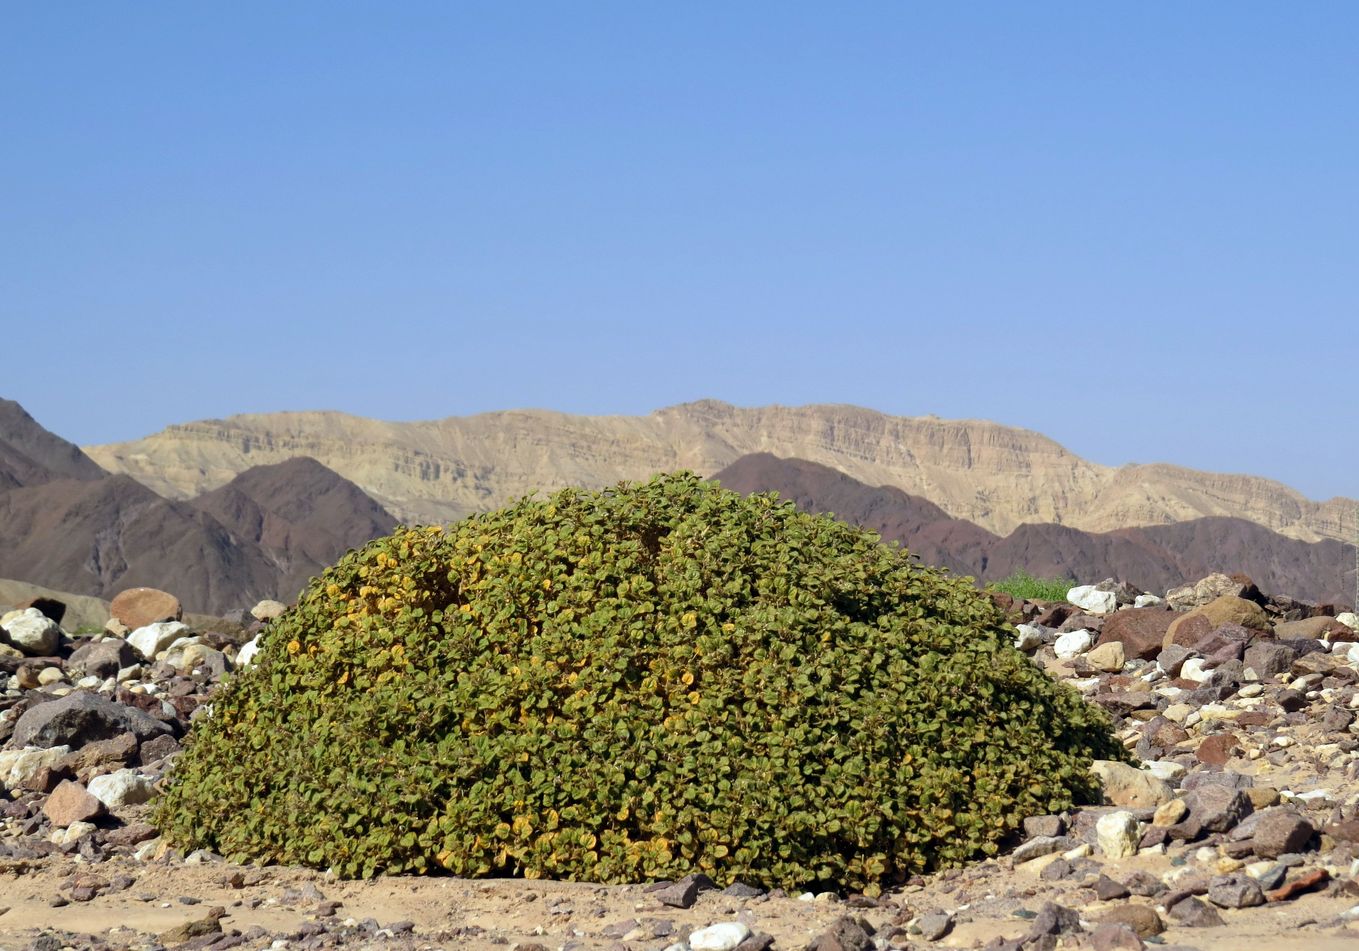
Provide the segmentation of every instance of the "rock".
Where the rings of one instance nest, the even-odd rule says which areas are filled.
[[[1195,897],[1190,896],[1176,903],[1169,910],[1170,916],[1183,926],[1196,928],[1225,926],[1224,920],[1215,908]]]
[[[1020,624],[1015,627],[1016,632],[1015,647],[1019,650],[1030,653],[1042,646],[1045,641],[1043,629],[1034,625],[1026,624]]]
[[[838,919],[824,932],[813,940],[808,946],[808,951],[875,951],[872,935],[859,920],[845,915]]]
[[[167,648],[179,638],[187,635],[190,631],[187,625],[177,621],[157,622],[137,628],[128,636],[127,641],[143,658],[149,661],[154,660],[159,653]]]
[[[257,635],[245,644],[240,647],[236,656],[236,666],[242,669],[246,668],[252,664],[256,655],[260,649],[260,639],[261,635]]]
[[[266,621],[279,617],[287,610],[287,605],[273,599],[265,599],[257,603],[250,611],[250,615],[257,620]]]
[[[1126,656],[1145,660],[1154,659],[1162,648],[1166,632],[1169,626],[1179,615],[1172,611],[1156,608],[1134,608],[1117,611],[1106,618],[1099,639],[1099,645],[1116,642],[1122,644]]]
[[[1015,864],[1019,864],[1056,853],[1066,851],[1075,845],[1073,840],[1065,836],[1038,836],[1028,840],[1017,847],[1012,854],[1012,858]]]
[[[1222,573],[1213,573],[1197,582],[1172,589],[1167,593],[1166,603],[1176,610],[1184,611],[1200,607],[1224,595],[1240,597],[1246,593],[1248,586]]]
[[[1134,809],[1153,808],[1173,798],[1173,793],[1166,783],[1147,772],[1118,761],[1096,760],[1092,763],[1091,770],[1099,780],[1103,789],[1105,801],[1112,805]]]
[[[1266,898],[1270,903],[1290,900],[1300,895],[1326,886],[1330,880],[1330,874],[1325,868],[1313,870],[1304,874],[1299,878],[1267,893]]]
[[[220,920],[225,914],[225,909],[219,908],[212,908],[206,917],[188,922],[167,931],[159,936],[159,941],[166,945],[182,944],[220,934],[222,930]]]
[[[27,656],[52,656],[60,645],[61,630],[58,624],[35,607],[30,607],[11,615],[7,615],[3,627],[8,642]]]
[[[1086,661],[1093,669],[1113,673],[1121,672],[1126,662],[1125,650],[1123,644],[1117,641],[1099,644],[1086,654]]]
[[[141,775],[132,769],[122,769],[108,774],[95,777],[88,782],[88,792],[102,803],[108,810],[117,810],[129,805],[137,805],[149,801],[154,794],[154,783],[152,779]]]
[[[67,662],[67,668],[74,677],[95,676],[103,679],[116,676],[119,670],[129,667],[138,662],[139,656],[124,639],[109,637],[97,642],[84,643],[74,651]]]
[[[1090,946],[1095,951],[1142,951],[1146,946],[1140,937],[1128,926],[1115,923],[1100,924],[1089,937]]]
[[[128,630],[134,630],[157,622],[180,621],[183,615],[183,609],[177,598],[166,592],[144,586],[121,591],[110,604],[110,615]]]
[[[148,766],[172,754],[179,752],[181,746],[171,734],[165,734],[151,739],[140,745],[139,756],[142,766]]]
[[[1101,901],[1111,901],[1129,897],[1130,891],[1125,885],[1111,878],[1105,874],[1101,874],[1093,886],[1097,899]]]
[[[217,679],[234,667],[223,652],[203,644],[189,643],[179,647],[175,647],[169,650],[165,658],[166,663],[184,673],[200,670],[212,678]]]
[[[1032,939],[1046,935],[1064,935],[1082,932],[1079,913],[1071,909],[1048,901],[1042,907],[1034,919],[1028,933]]]
[[[1182,821],[1189,811],[1184,800],[1176,798],[1162,804],[1156,808],[1152,821],[1152,825],[1158,827],[1170,827]]]
[[[1224,625],[1232,624],[1256,631],[1269,631],[1269,618],[1257,604],[1238,597],[1222,596],[1175,619],[1168,627],[1162,646],[1167,647],[1177,643],[1195,650],[1201,642],[1207,640],[1216,629]]]
[[[953,927],[953,915],[946,913],[938,912],[921,916],[917,921],[916,925],[920,932],[921,937],[928,941],[937,941],[946,936]]]
[[[715,889],[715,883],[705,875],[695,874],[686,876],[678,881],[663,884],[656,887],[651,891],[652,897],[669,906],[685,909],[692,907],[701,891]]]
[[[1094,635],[1088,630],[1080,629],[1059,635],[1054,643],[1054,652],[1059,659],[1069,660],[1086,651],[1090,648],[1094,640]]]
[[[1026,836],[1030,838],[1049,837],[1059,837],[1065,834],[1067,826],[1065,818],[1061,815],[1027,816],[1023,821],[1022,825]]]
[[[1099,849],[1107,857],[1115,860],[1130,857],[1137,854],[1141,837],[1137,820],[1129,811],[1116,811],[1103,816],[1096,822],[1096,832]]]
[[[1263,680],[1272,678],[1289,671],[1297,656],[1296,651],[1289,646],[1272,641],[1260,641],[1249,646],[1244,652],[1243,661],[1245,667],[1253,670],[1258,678]]]
[[[1336,620],[1340,623],[1345,625],[1355,631],[1359,633],[1359,614],[1352,612],[1342,612],[1336,616]]]
[[[1237,909],[1261,905],[1265,903],[1264,893],[1257,881],[1245,874],[1214,878],[1210,883],[1207,895],[1209,901],[1222,908]]]
[[[1199,761],[1208,765],[1221,767],[1225,765],[1240,748],[1238,738],[1233,733],[1222,733],[1209,736],[1202,741],[1197,748],[1195,755]]]
[[[109,739],[127,732],[135,734],[140,742],[172,731],[168,724],[132,707],[126,706],[89,692],[77,691],[59,699],[33,706],[17,720],[10,743],[14,747],[27,746],[48,747],[63,745],[76,749],[91,741]]]
[[[1098,921],[1103,924],[1115,924],[1127,927],[1140,937],[1145,938],[1157,935],[1164,931],[1165,926],[1155,909],[1146,905],[1129,903],[1116,906],[1099,915]]]
[[[1104,591],[1093,585],[1076,586],[1068,591],[1066,597],[1068,602],[1091,614],[1100,615],[1107,614],[1114,611],[1117,606],[1117,599],[1115,593],[1111,591]]]
[[[65,780],[48,796],[42,810],[54,827],[64,828],[78,822],[87,822],[103,815],[105,808],[103,803],[89,793],[83,785],[70,780]]]
[[[1250,800],[1240,790],[1217,784],[1207,784],[1184,792],[1182,797],[1189,811],[1189,822],[1194,823],[1202,832],[1227,832],[1251,812]]]
[[[1247,820],[1249,824],[1242,834],[1248,834],[1253,844],[1253,852],[1262,858],[1273,859],[1285,854],[1304,851],[1315,831],[1311,823],[1291,807],[1283,806],[1264,809]]]
[[[739,922],[722,922],[694,931],[689,937],[688,941],[691,951],[734,951],[751,933],[749,926]]]
[[[1342,634],[1342,639],[1349,640],[1353,630],[1339,622],[1337,618],[1323,615],[1298,620],[1277,622],[1274,626],[1275,637],[1279,639],[1299,639],[1330,640],[1334,634]]]
[[[0,751],[0,790],[14,790],[22,787],[42,771],[55,768],[71,751],[69,746],[61,745],[46,749],[33,747]]]

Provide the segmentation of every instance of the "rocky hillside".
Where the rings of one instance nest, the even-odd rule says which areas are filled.
[[[1354,549],[1335,540],[1306,543],[1239,518],[1207,517],[1172,524],[1092,532],[1056,524],[1024,524],[1002,537],[965,520],[954,518],[932,503],[891,487],[870,487],[840,472],[812,462],[753,453],[714,475],[726,487],[740,492],[776,491],[805,511],[834,513],[844,521],[870,528],[887,539],[902,542],[928,564],[941,565],[984,581],[1004,578],[1021,569],[1038,576],[1077,579],[1113,577],[1150,590],[1165,590],[1185,578],[1201,577],[1216,571],[1243,571],[1268,589],[1312,602],[1349,603],[1354,599]]]
[[[0,577],[38,583],[79,594],[108,597],[125,587],[171,586],[193,612],[220,613],[269,597],[291,599],[310,577],[348,550],[392,529],[396,521],[351,483],[310,459],[249,469],[215,491],[191,500],[168,500],[125,474],[107,474],[75,447],[46,431],[14,403],[0,405]]]
[[[573,485],[595,487],[684,467],[709,476],[747,454],[760,452],[805,459],[836,469],[866,484],[891,486],[937,503],[947,514],[1001,535],[1029,522],[1055,523],[1093,532],[1219,516],[1242,518],[1296,539],[1348,538],[1354,505],[1341,499],[1314,503],[1283,484],[1255,477],[1211,474],[1160,464],[1109,468],[1088,462],[1041,435],[988,422],[896,417],[846,405],[740,408],[713,400],[670,407],[643,417],[584,417],[544,411],[501,412],[423,422],[394,423],[324,412],[249,415],[177,425],[135,442],[88,447],[88,455],[108,470],[127,474],[164,496],[183,499],[217,488],[252,466],[308,455],[350,480],[404,521],[443,522],[492,508],[524,493]]]

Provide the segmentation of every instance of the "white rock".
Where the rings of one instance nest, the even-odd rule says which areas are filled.
[[[1171,761],[1156,760],[1143,763],[1143,768],[1157,778],[1168,783],[1175,783],[1185,775],[1186,767],[1179,763]]]
[[[1345,658],[1346,662],[1352,665],[1359,665],[1359,643],[1355,643],[1349,647],[1345,654]]]
[[[1071,659],[1089,650],[1094,641],[1094,636],[1090,630],[1080,629],[1059,635],[1054,644],[1055,655],[1060,659]]]
[[[1018,624],[1015,629],[1017,634],[1014,645],[1017,649],[1030,653],[1043,645],[1043,630],[1038,626],[1026,624]]]
[[[1204,668],[1205,661],[1201,658],[1190,658],[1184,662],[1179,676],[1184,679],[1196,682],[1204,682],[1211,676],[1211,672]]]
[[[1359,615],[1354,612],[1341,612],[1336,618],[1337,621],[1355,630],[1359,631]]]
[[[697,930],[690,934],[688,941],[691,951],[732,951],[751,934],[750,930],[745,924],[738,922],[722,922]]]
[[[92,823],[81,821],[77,821],[64,828],[54,828],[48,840],[59,846],[64,846],[77,841],[83,836],[94,831],[97,827]]]
[[[55,653],[59,645],[61,630],[57,624],[36,608],[28,608],[21,611],[9,613],[3,626],[10,643],[28,656],[49,656]]]
[[[1094,852],[1089,843],[1081,843],[1081,844],[1063,853],[1061,858],[1071,861],[1089,856]]]
[[[1101,817],[1096,824],[1097,842],[1102,853],[1111,859],[1127,858],[1137,854],[1141,836],[1136,818],[1128,811],[1117,811]]]
[[[237,654],[235,663],[237,667],[243,669],[249,666],[253,663],[254,658],[260,649],[260,635],[257,635],[245,644],[241,646]]]
[[[145,660],[154,660],[157,654],[165,649],[189,630],[188,626],[178,621],[152,623],[137,629],[128,636],[127,641]]]
[[[1238,691],[1238,696],[1247,699],[1260,696],[1263,692],[1264,688],[1262,684],[1256,683],[1242,686]]]
[[[1092,585],[1072,587],[1067,593],[1066,598],[1068,602],[1091,614],[1101,615],[1114,611],[1118,605],[1114,592],[1102,591]]]
[[[1140,608],[1160,605],[1164,602],[1162,598],[1158,596],[1150,594],[1143,594],[1137,596],[1134,601],[1134,607]]]
[[[286,605],[276,600],[268,599],[258,602],[251,610],[251,615],[258,620],[265,621],[273,619],[284,613],[287,609]]]
[[[112,811],[124,806],[141,804],[150,800],[154,794],[153,781],[131,769],[122,769],[112,773],[95,777],[88,782],[87,791]]]
[[[52,767],[72,751],[69,746],[63,745],[45,749],[31,747],[15,750],[0,751],[0,786],[8,790],[15,789],[42,769]]]
[[[45,686],[49,686],[64,681],[64,676],[63,672],[60,667],[49,666],[40,671],[37,678],[40,685]]]
[[[134,860],[141,862],[147,862],[152,861],[160,850],[163,843],[160,838],[155,838],[144,843],[135,849],[133,856]]]

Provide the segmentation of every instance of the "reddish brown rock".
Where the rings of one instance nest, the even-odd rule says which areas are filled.
[[[1237,625],[1255,631],[1270,631],[1269,618],[1259,605],[1239,597],[1224,595],[1175,619],[1168,627],[1163,643],[1164,648],[1176,644],[1198,649],[1200,641],[1223,625]]]
[[[105,808],[103,803],[93,796],[79,783],[67,780],[61,783],[48,797],[43,807],[43,812],[54,826],[65,828],[76,822],[93,820],[103,814]]]
[[[149,624],[164,621],[177,621],[182,619],[183,611],[182,606],[176,597],[168,593],[154,588],[140,587],[126,590],[118,594],[110,604],[111,616],[132,631]]]
[[[1239,749],[1238,737],[1231,733],[1222,733],[1207,737],[1201,742],[1196,751],[1196,755],[1200,762],[1213,766],[1224,766]]]
[[[1277,902],[1290,900],[1300,895],[1323,887],[1330,882],[1330,874],[1324,868],[1310,871],[1299,878],[1267,893],[1266,897],[1269,902]]]
[[[1172,622],[1179,616],[1176,612],[1156,607],[1121,609],[1106,617],[1097,644],[1103,644],[1116,641],[1122,643],[1127,656],[1145,660],[1153,660],[1162,649],[1167,630]]]

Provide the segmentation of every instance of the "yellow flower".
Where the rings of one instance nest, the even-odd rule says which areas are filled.
[[[289,654],[297,654],[301,647],[300,642],[296,639],[292,639],[287,646],[287,650]]]

